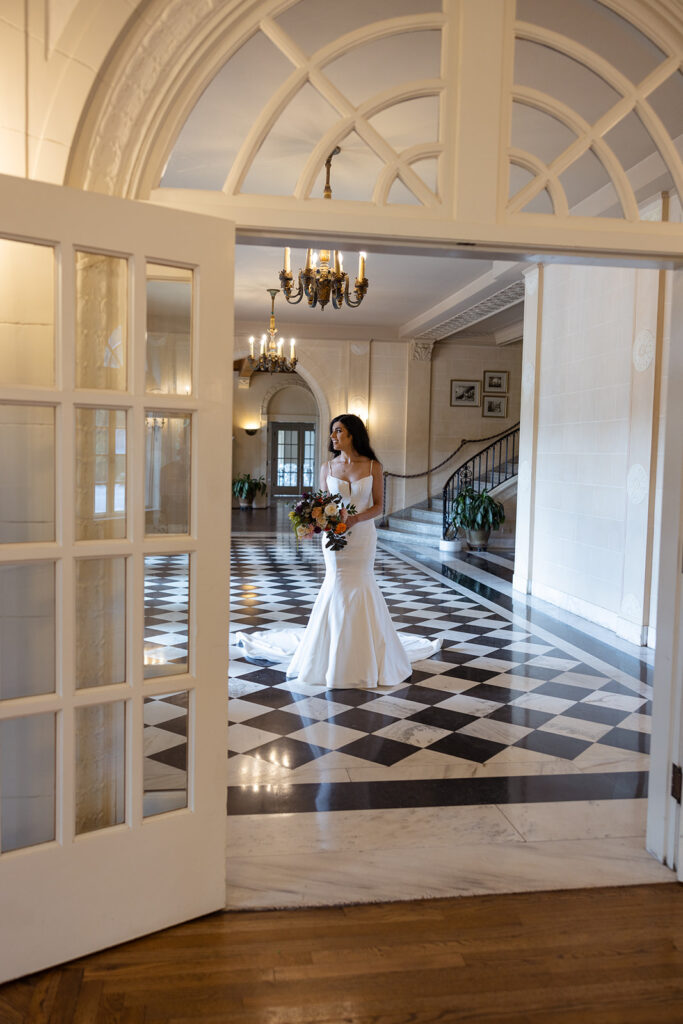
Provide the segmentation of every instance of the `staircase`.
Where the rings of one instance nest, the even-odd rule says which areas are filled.
[[[378,528],[378,538],[404,545],[439,548],[445,530],[444,500],[448,508],[461,487],[471,484],[478,492],[485,488],[505,505],[506,519],[501,528],[490,535],[489,547],[495,549],[514,549],[518,460],[519,424],[512,430],[475,454],[455,471],[444,486],[442,496],[421,502],[398,512],[389,514],[384,525]]]

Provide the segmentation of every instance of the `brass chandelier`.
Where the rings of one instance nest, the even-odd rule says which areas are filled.
[[[258,371],[271,373],[276,372],[282,372],[289,373],[294,372],[298,361],[295,354],[295,338],[290,338],[290,353],[288,358],[283,354],[284,338],[280,337],[276,342],[277,329],[275,325],[274,308],[275,299],[279,292],[278,288],[266,289],[271,297],[271,308],[270,321],[267,333],[261,336],[259,354],[255,355],[255,339],[252,335],[249,339],[250,351],[249,360],[254,372]]]
[[[279,276],[283,293],[288,303],[297,305],[305,295],[311,309],[319,304],[322,310],[331,299],[334,309],[341,309],[344,303],[351,307],[359,307],[368,289],[368,281],[365,275],[366,252],[359,252],[358,274],[356,278],[353,293],[355,297],[351,299],[349,277],[343,270],[343,254],[338,250],[329,250],[321,249],[319,254],[308,247],[305,268],[298,273],[298,290],[293,290],[293,275],[291,269],[291,248],[284,247],[284,266]],[[324,199],[332,199],[332,192],[330,182],[331,162],[333,157],[341,151],[337,146],[326,159],[326,180],[324,192]]]

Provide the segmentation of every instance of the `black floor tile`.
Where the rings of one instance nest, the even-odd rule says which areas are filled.
[[[535,689],[533,692],[539,694],[556,697],[577,702],[582,700],[595,691],[591,689],[585,689],[578,686],[556,682],[546,682]]]
[[[268,686],[272,686],[285,680],[286,676],[285,672],[269,668],[262,668],[241,676],[242,679]]]
[[[240,699],[254,704],[272,708],[279,708],[291,704],[299,699],[303,699],[303,695],[291,691],[283,687],[269,686],[250,694],[244,694]]]
[[[526,749],[546,754],[555,757],[572,760],[593,744],[590,742],[549,732],[537,730],[520,739],[513,745]]]
[[[300,715],[294,712],[278,709],[272,710],[245,721],[240,724],[253,728],[262,730],[282,736],[286,736],[297,731],[307,725],[313,724],[314,720]]]
[[[416,752],[416,747],[387,738],[373,735],[369,735],[353,741],[349,744],[339,749],[339,752],[347,754],[386,766],[395,764]]]
[[[410,716],[405,720],[418,722],[422,724],[436,727],[454,732],[466,725],[475,720],[475,716],[453,711],[449,709],[433,706],[421,710]]]
[[[329,752],[326,748],[312,745],[300,740],[295,740],[288,737],[280,738],[245,752],[262,760],[274,765],[282,765],[290,769],[294,769],[311,762]]]
[[[616,726],[632,713],[630,712],[616,709],[612,709],[599,705],[579,702],[562,713],[569,718],[575,718],[596,723]]]
[[[445,737],[430,745],[428,749],[463,759],[480,763],[484,763],[496,754],[505,749],[505,745],[476,737],[468,736],[454,732],[451,736]]]
[[[518,706],[507,705],[498,709],[485,717],[495,720],[528,728],[536,729],[552,718],[557,716],[553,714]]]
[[[650,754],[650,735],[635,730],[620,728],[614,728],[604,735],[598,742],[601,744],[642,753]]]
[[[328,720],[334,724],[347,727],[371,734],[396,721],[394,717],[366,710],[361,707],[356,707],[340,713]]]
[[[485,683],[481,683],[477,685],[461,692],[464,696],[506,704],[520,697],[524,696],[525,691],[512,689],[508,687]]]

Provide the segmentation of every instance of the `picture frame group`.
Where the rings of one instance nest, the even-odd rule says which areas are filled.
[[[493,418],[507,418],[509,379],[509,371],[484,371],[483,378],[483,389],[481,380],[452,379],[450,383],[450,406],[458,408],[482,408],[482,416]]]

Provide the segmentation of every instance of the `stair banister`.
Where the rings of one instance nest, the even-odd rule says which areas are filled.
[[[519,423],[478,452],[456,469],[443,486],[443,506],[442,537],[446,538],[448,529],[450,508],[457,494],[466,486],[472,486],[477,490],[490,490],[517,475],[517,469],[519,450]],[[482,460],[483,456],[485,460],[484,472],[482,475]]]

